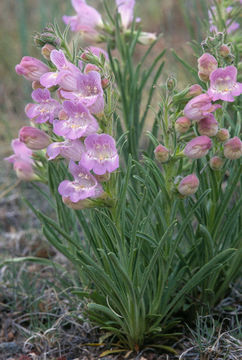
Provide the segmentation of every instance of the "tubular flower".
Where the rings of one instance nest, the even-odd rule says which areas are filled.
[[[75,104],[70,101],[65,101],[63,104],[64,111],[68,114],[68,120],[55,120],[53,123],[53,130],[57,135],[65,137],[67,139],[73,140],[96,133],[99,127],[99,126],[96,120],[90,113],[88,109],[83,105],[81,103]]]
[[[39,89],[41,88],[37,89],[32,92],[32,96],[33,100],[37,102],[39,104],[32,104],[34,103],[27,104],[26,108],[25,106],[25,111],[28,118],[32,119],[37,123],[43,123],[49,121],[51,124],[58,115],[58,113],[61,109],[61,106],[59,102],[51,98],[50,92],[46,89]]]
[[[94,173],[98,175],[103,175],[107,172],[112,172],[116,170],[119,166],[119,158],[116,147],[115,141],[110,135],[104,134],[93,134],[95,135],[90,135],[86,138],[84,142],[85,144],[86,150],[81,159],[80,164],[84,167],[89,170],[93,170]]]
[[[130,24],[132,23],[133,19],[133,15],[135,3],[135,0],[116,0],[116,4],[118,9],[118,11],[121,17],[121,21],[124,28],[127,29]]]
[[[178,186],[178,190],[180,194],[184,196],[188,196],[193,194],[198,190],[199,184],[199,180],[195,174],[190,174],[182,179]]]
[[[201,158],[207,154],[209,150],[212,146],[212,142],[210,138],[207,136],[201,136],[197,137],[188,142],[184,150],[184,154],[191,159],[197,159]]]
[[[27,80],[33,81],[37,81],[40,79],[42,75],[49,71],[49,69],[47,65],[46,65],[41,61],[35,58],[27,56],[26,56],[24,57],[23,57],[20,63],[21,64],[16,65],[15,69],[17,74],[19,75],[23,75]]]
[[[189,119],[197,122],[198,121],[207,116],[209,113],[214,112],[217,108],[221,108],[221,105],[217,104],[212,104],[211,102],[211,98],[206,94],[202,94],[198,96],[197,96],[189,101],[185,107],[184,110],[184,115]]]
[[[4,159],[6,161],[13,163],[14,169],[18,178],[25,181],[31,181],[36,179],[36,175],[34,173],[33,166],[34,162],[32,158],[32,151],[28,148],[27,148],[25,144],[18,139],[14,139],[11,144],[14,154]]]
[[[52,160],[54,159],[58,156],[60,156],[67,159],[75,161],[80,161],[83,154],[85,150],[85,148],[83,144],[80,140],[67,140],[63,142],[55,142],[49,145],[47,149],[48,160]]]
[[[201,119],[198,123],[198,131],[200,135],[205,135],[211,137],[216,135],[218,131],[218,123],[213,114],[208,114],[205,118]]]
[[[237,69],[233,66],[229,66],[225,68],[220,68],[214,71],[210,76],[210,87],[207,93],[211,98],[214,101],[218,100],[222,100],[230,102],[234,102],[234,96],[239,96],[242,92],[242,83],[236,82],[237,76]]]
[[[74,181],[65,180],[61,182],[58,188],[59,193],[65,198],[68,198],[72,202],[76,203],[82,200],[92,197],[96,197],[102,194],[102,188],[93,175],[86,169],[80,165],[76,165],[72,160],[69,166],[69,170],[74,177]]]
[[[74,101],[75,102],[79,102],[89,109],[90,113],[97,114],[102,112],[104,108],[104,102],[102,85],[101,81],[101,77],[99,73],[95,71],[91,71],[87,74],[80,74],[78,78],[77,91],[70,92],[62,90],[60,93],[63,98]]]
[[[81,74],[80,70],[66,59],[65,55],[62,50],[53,50],[50,55],[50,59],[52,63],[56,66],[57,70],[56,72],[48,72],[41,77],[40,80],[41,85],[47,88],[49,88],[53,86],[60,85],[63,89],[68,90],[77,90],[77,75]]]
[[[63,16],[63,20],[65,24],[70,25],[71,30],[74,32],[80,32],[78,31],[84,32],[91,33],[95,32],[95,29],[99,27],[103,27],[103,23],[102,18],[99,12],[94,8],[88,5],[87,5],[85,0],[72,0],[72,5],[76,12],[76,16]]]

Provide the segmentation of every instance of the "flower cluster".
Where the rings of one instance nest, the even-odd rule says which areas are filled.
[[[68,207],[75,202],[75,208],[84,206],[83,201],[89,198],[97,198],[103,195],[104,191],[97,179],[101,174],[109,179],[106,175],[115,171],[119,166],[119,159],[114,138],[110,135],[103,132],[99,125],[99,121],[103,116],[105,104],[101,73],[101,69],[96,67],[90,71],[85,71],[89,64],[85,65],[81,60],[78,67],[68,60],[63,50],[51,49],[49,56],[50,62],[50,67],[35,58],[23,58],[20,64],[16,66],[16,72],[22,75],[27,79],[34,82],[35,89],[32,93],[32,98],[34,102],[26,105],[25,112],[33,126],[26,126],[20,130],[19,137],[11,143],[15,154],[6,160],[14,163],[14,167],[20,179],[27,180],[38,179],[34,173],[34,151],[42,150],[48,160],[63,158],[69,160],[69,171],[73,177],[73,181],[65,180],[61,182],[58,189]],[[99,58],[102,54],[107,60],[108,56],[102,49],[91,47],[84,51],[82,56],[83,60],[86,54]],[[73,1],[77,6],[78,2]]]
[[[226,19],[225,24],[226,22],[227,32],[228,34],[232,33],[237,30],[240,26],[240,24],[239,23],[235,21],[231,21],[231,15],[233,11],[233,7],[231,6],[227,6],[229,7],[226,7],[224,16]],[[209,11],[208,13],[209,19],[210,28],[210,32],[218,32],[218,29],[214,21],[217,17],[218,18],[217,10],[216,6],[212,6]]]
[[[237,70],[235,66],[231,65],[219,68],[220,58],[215,58],[212,54],[205,52],[198,60],[198,75],[201,80],[209,84],[208,88],[203,90],[201,86],[197,84],[193,85],[189,90],[187,95],[190,99],[184,108],[183,113],[174,123],[174,129],[183,148],[179,148],[174,154],[170,148],[166,147],[161,144],[157,146],[154,152],[156,160],[161,163],[165,163],[178,159],[183,156],[191,160],[204,158],[211,151],[213,154],[209,162],[211,169],[217,171],[223,168],[225,159],[232,160],[239,159],[242,155],[242,141],[236,136],[230,139],[230,135],[228,129],[221,127],[219,122],[220,116],[215,115],[215,111],[222,108],[223,102],[228,103],[234,102],[236,97],[242,93],[242,84],[237,81]],[[176,188],[182,196],[192,195],[198,190],[199,182],[195,174],[191,174],[180,180],[180,183],[175,181]],[[190,140],[184,146],[185,133]],[[228,46],[224,44],[224,52]]]

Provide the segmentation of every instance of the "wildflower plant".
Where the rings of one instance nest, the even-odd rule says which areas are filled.
[[[90,39],[106,44],[106,50],[92,46],[82,50],[77,44],[70,47],[68,39],[68,28],[62,33],[57,25],[51,25],[35,36],[35,42],[41,48],[45,63],[33,58],[24,58],[16,68],[17,73],[32,81],[34,102],[27,105],[25,110],[32,126],[21,128],[19,137],[12,142],[15,155],[8,157],[20,179],[41,182],[47,185],[54,200],[52,204],[56,217],[50,218],[28,203],[43,225],[43,232],[50,243],[73,263],[80,275],[82,287],[76,294],[87,300],[87,312],[90,319],[118,339],[120,348],[135,350],[152,346],[174,352],[167,342],[178,335],[176,329],[182,312],[192,315],[216,304],[227,292],[230,284],[239,274],[241,255],[241,201],[239,197],[240,161],[242,146],[239,136],[240,128],[239,99],[241,84],[237,80],[238,46],[228,42],[229,31],[224,19],[224,32],[220,32],[221,13],[231,16],[231,12],[225,11],[223,2],[214,1],[217,11],[212,8],[213,31],[197,50],[198,69],[193,68],[175,55],[195,77],[197,83],[178,91],[175,77],[169,77],[164,85],[158,85],[164,64],[162,50],[147,70],[144,62],[159,39],[155,34],[143,32],[134,12],[135,0],[116,1],[116,8],[112,14],[109,5],[112,1],[104,1],[105,17],[83,0],[71,0],[76,15],[62,17],[70,30]],[[144,125],[148,115],[153,118],[150,109],[155,91],[160,92],[151,132],[144,134]],[[133,58],[137,43],[149,47],[136,66]],[[141,150],[145,135],[149,139],[147,147]],[[48,196],[40,190],[46,201]]]

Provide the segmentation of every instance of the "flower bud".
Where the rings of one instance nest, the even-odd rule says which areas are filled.
[[[230,54],[230,50],[228,46],[224,44],[220,47],[219,52],[222,57],[226,57]]]
[[[219,170],[223,167],[224,161],[223,159],[217,156],[215,156],[211,158],[209,163],[212,170]]]
[[[150,45],[155,41],[157,40],[157,35],[154,33],[145,32],[141,32],[139,37],[138,40],[140,44],[145,45]]]
[[[228,159],[232,160],[239,159],[242,155],[242,143],[240,139],[236,136],[237,137],[232,138],[225,143],[224,148],[224,156]]]
[[[42,47],[41,52],[42,56],[47,60],[50,60],[50,57],[51,51],[55,49],[56,48],[52,45],[47,43],[48,44],[46,44]]]
[[[91,71],[95,71],[100,72],[100,68],[93,64],[87,64],[85,68],[84,73],[86,74]]]
[[[49,28],[45,28],[42,33],[35,33],[34,37],[34,41],[37,47],[43,47],[47,44],[53,45],[55,49],[56,48],[59,48],[61,44],[61,39],[55,35],[55,33],[52,27],[52,25],[51,24]]]
[[[198,190],[199,184],[199,180],[195,174],[191,174],[182,179],[178,186],[178,190],[180,194],[184,196],[188,196],[193,194]]]
[[[184,117],[180,117],[176,120],[175,125],[175,130],[180,133],[182,134],[187,132],[189,129],[191,125],[191,121],[188,118]]]
[[[155,157],[158,162],[163,163],[168,161],[170,155],[169,150],[165,147],[163,145],[159,144],[154,151]]]
[[[105,89],[109,86],[110,82],[109,79],[105,78],[104,78],[101,80],[102,88]]]
[[[218,123],[213,114],[210,114],[205,117],[198,122],[198,131],[200,135],[205,135],[211,137],[216,135],[218,131]]]
[[[19,75],[23,75],[27,80],[34,81],[39,80],[42,75],[49,71],[49,67],[39,60],[35,58],[27,56],[26,56],[24,57],[23,57],[20,63],[21,64],[16,65],[15,69],[17,74]]]
[[[220,142],[224,142],[230,138],[230,136],[229,131],[225,128],[223,128],[219,130],[218,131],[216,135],[216,137]]]
[[[172,75],[168,77],[166,84],[166,86],[169,92],[172,92],[176,87],[177,82],[174,76],[173,77]]]
[[[206,136],[201,136],[197,137],[188,142],[184,150],[184,154],[191,159],[197,159],[201,158],[207,154],[209,150],[212,146],[212,142],[210,138]]]
[[[19,137],[20,141],[24,143],[29,149],[34,150],[41,150],[47,147],[50,143],[50,139],[48,135],[43,131],[33,127],[22,127],[19,133]]]
[[[198,67],[199,73],[198,71],[199,78],[203,81],[208,81],[209,79],[210,74],[215,70],[217,69],[218,65],[217,60],[212,55],[208,53],[204,53],[198,60]]]
[[[202,94],[203,90],[202,88],[199,84],[195,84],[191,86],[188,92],[187,97],[192,97],[197,96],[201,94]]]

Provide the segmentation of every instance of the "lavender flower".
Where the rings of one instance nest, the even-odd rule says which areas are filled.
[[[202,94],[198,96],[197,96],[189,101],[187,104],[184,109],[184,115],[189,119],[197,122],[198,121],[205,117],[210,113],[214,111],[218,108],[221,108],[221,105],[211,103],[211,98],[206,94]]]
[[[110,135],[104,134],[93,134],[95,135],[90,135],[85,139],[85,143],[86,151],[83,155],[81,159],[80,164],[89,170],[93,170],[94,173],[98,175],[103,175],[107,172],[112,172],[116,170],[119,166],[119,158],[116,147],[114,139]]]
[[[28,104],[25,109],[26,114],[28,118],[33,119],[34,119],[36,123],[43,123],[49,121],[51,124],[53,121],[57,116],[61,108],[61,106],[58,101],[55,100],[51,98],[50,92],[46,89],[37,89],[32,92],[32,97],[34,101],[38,102],[38,104]]]
[[[68,198],[72,202],[76,203],[82,200],[92,197],[97,197],[97,195],[101,195],[102,191],[101,185],[97,181],[93,175],[86,169],[80,165],[76,165],[75,163],[71,161],[69,166],[69,170],[74,177],[74,181],[65,180],[61,182],[58,188],[59,193],[65,198]]]
[[[197,159],[201,158],[207,154],[209,150],[212,146],[212,142],[210,138],[206,136],[201,136],[197,137],[188,142],[184,150],[184,154],[191,159]]]
[[[214,101],[218,100],[222,100],[230,102],[234,102],[234,96],[239,96],[242,92],[242,83],[236,82],[237,76],[237,69],[233,66],[229,66],[225,68],[220,68],[214,71],[210,76],[210,87],[207,93],[211,98]]]
[[[54,159],[58,156],[60,156],[67,159],[75,161],[80,161],[85,150],[85,148],[83,144],[80,140],[76,140],[70,141],[72,140],[67,140],[63,142],[55,142],[49,145],[47,149],[47,153],[49,160],[53,160]]]
[[[33,166],[34,162],[32,158],[32,151],[26,147],[26,145],[18,139],[14,139],[11,144],[14,154],[4,159],[6,161],[13,163],[14,169],[18,178],[25,181],[31,181],[36,179],[37,178],[35,174],[34,173]]]
[[[74,65],[66,59],[64,52],[61,50],[53,50],[50,55],[50,59],[55,66],[56,66],[57,70],[56,72],[48,72],[41,77],[40,80],[41,85],[47,88],[49,88],[53,86],[60,85],[63,89],[71,91],[77,89],[77,78],[79,74],[81,74],[80,70]]]
[[[42,75],[49,71],[49,69],[47,65],[46,65],[41,61],[35,58],[27,56],[23,57],[20,63],[21,64],[16,65],[15,69],[17,74],[19,75],[23,75],[27,80],[34,81],[39,80]]]
[[[96,31],[94,30],[99,27],[100,28],[104,27],[103,26],[103,22],[100,13],[94,8],[88,5],[87,5],[85,0],[72,0],[72,5],[75,10],[77,14],[74,16],[63,16],[63,20],[65,24],[70,25],[71,30],[74,32],[79,32],[79,31],[92,33]]]
[[[101,77],[99,73],[95,71],[91,71],[87,74],[80,74],[78,78],[77,91],[68,92],[64,90],[60,91],[62,97],[66,99],[71,100],[75,102],[79,102],[89,109],[90,113],[97,114],[103,112],[104,107],[104,103],[103,92],[101,81]]]
[[[121,21],[124,28],[127,29],[130,24],[132,23],[133,19],[133,15],[135,3],[135,0],[116,0],[116,4],[118,9],[118,11],[121,17]]]
[[[90,113],[86,107],[80,103],[75,104],[70,101],[65,101],[63,104],[64,111],[68,114],[68,120],[55,120],[53,123],[53,130],[57,135],[65,137],[65,138],[73,140],[96,133],[99,127],[99,126],[96,120]]]

